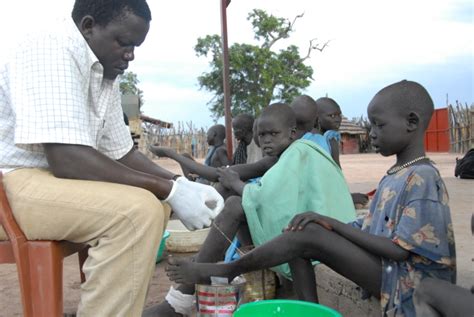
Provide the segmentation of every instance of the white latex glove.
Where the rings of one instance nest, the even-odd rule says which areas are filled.
[[[173,182],[173,186],[169,196],[165,199],[176,213],[188,230],[195,230],[210,226],[213,220],[223,208],[224,204],[224,201],[222,197],[212,186],[191,182],[184,177],[180,177],[175,181]]]

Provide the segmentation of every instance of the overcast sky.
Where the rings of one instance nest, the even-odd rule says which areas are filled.
[[[253,34],[247,15],[254,8],[262,9],[276,16],[292,19],[303,12],[305,16],[297,21],[293,35],[280,43],[284,47],[294,44],[300,47],[300,54],[305,55],[310,38],[318,38],[322,43],[330,39],[330,45],[322,53],[315,51],[305,64],[313,66],[314,80],[304,93],[316,98],[327,95],[335,99],[340,105],[344,114],[350,118],[366,114],[367,104],[376,92],[385,86],[399,80],[406,79],[418,81],[428,89],[437,108],[446,106],[446,93],[451,103],[457,100],[471,104],[473,100],[474,42],[473,0],[418,1],[414,0],[382,1],[376,0],[342,1],[296,0],[233,0],[228,8],[228,29],[229,43],[239,42],[254,43]],[[136,50],[136,58],[129,69],[137,74],[140,81],[139,87],[144,91],[145,104],[143,108],[144,113],[150,116],[175,123],[192,121],[196,127],[208,127],[213,124],[207,104],[212,95],[198,88],[197,77],[208,69],[208,62],[205,58],[196,56],[193,48],[198,38],[210,34],[220,34],[220,0],[184,1],[170,1],[148,0],[153,18],[150,31],[144,44]],[[0,12],[0,30],[3,43],[9,43],[21,30],[50,20],[50,16],[69,15],[73,4],[73,0],[17,0],[3,3]]]

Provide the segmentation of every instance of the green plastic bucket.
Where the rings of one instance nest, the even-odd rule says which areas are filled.
[[[159,263],[162,259],[162,258],[166,243],[166,240],[169,238],[170,234],[169,232],[165,230],[165,231],[162,238],[157,254],[156,259],[156,263]]]
[[[342,317],[342,315],[336,311],[328,307],[321,305],[304,301],[290,300],[266,300],[262,301],[254,302],[241,305],[233,315],[235,317],[271,317],[275,316],[282,317],[303,317],[307,316],[316,317]]]

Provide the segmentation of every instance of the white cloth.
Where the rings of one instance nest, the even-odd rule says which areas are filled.
[[[195,304],[195,299],[194,295],[184,294],[178,290],[174,289],[172,285],[169,291],[165,298],[165,299],[171,306],[176,312],[185,316],[191,316],[193,312],[193,308]]]
[[[70,18],[63,21],[64,25],[55,25],[55,30],[26,37],[15,50],[0,66],[0,149],[0,169],[5,171],[22,167],[48,167],[43,148],[42,143],[58,143],[83,145],[92,147],[113,159],[121,158],[132,149],[133,142],[123,120],[118,80],[113,81],[102,78],[103,68]]]

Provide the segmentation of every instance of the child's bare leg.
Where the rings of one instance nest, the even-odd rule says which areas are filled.
[[[315,223],[309,223],[303,231],[286,232],[265,244],[253,250],[238,260],[227,264],[188,263],[180,262],[168,268],[170,278],[179,281],[195,282],[192,276],[221,276],[231,278],[243,273],[275,266],[299,258],[319,260],[340,274],[353,281],[368,291],[374,296],[379,297],[381,284],[382,268],[380,258],[371,254],[333,231],[330,231]]]
[[[294,288],[299,299],[306,301],[314,302],[318,303],[317,289],[316,284],[316,277],[314,269],[312,264],[310,260],[302,258],[298,258],[289,262],[290,267],[293,280]]]
[[[469,290],[465,289],[446,281],[432,278],[423,279],[417,288],[416,288],[413,299],[417,315],[430,317],[435,316],[474,316],[474,295]]]
[[[224,209],[222,211],[216,218],[210,229],[209,233],[198,253],[195,255],[193,263],[199,263],[203,262],[208,263],[214,263],[223,259],[225,252],[230,245],[233,238],[243,224],[245,224],[245,215],[241,203],[241,198],[237,196],[233,196],[226,200]],[[188,286],[182,284],[178,289],[182,292],[188,294],[193,294],[195,281],[199,281],[199,283],[204,283],[209,282],[209,276],[200,276],[197,271],[192,282],[190,282]],[[171,260],[172,264],[175,260]],[[188,262],[190,260],[182,260]]]
[[[170,264],[180,263],[210,262],[216,262],[223,259],[225,250],[229,247],[230,243],[224,236],[224,233],[231,241],[241,226],[246,226],[246,221],[244,212],[241,203],[241,198],[237,196],[233,196],[226,200],[224,208],[214,221],[214,224],[219,228],[222,233],[213,226],[212,226],[206,239],[200,250],[194,258],[194,262],[184,259],[176,260],[172,259],[168,260]],[[191,275],[189,279],[175,280],[180,284],[176,289],[184,294],[193,294],[195,291],[195,281],[197,280],[205,282],[209,282],[209,278],[212,274],[204,277],[200,276],[198,271],[195,275]],[[165,300],[159,304],[148,309],[144,312],[143,316],[181,316],[175,312],[172,306]],[[168,271],[168,276],[172,277]]]

